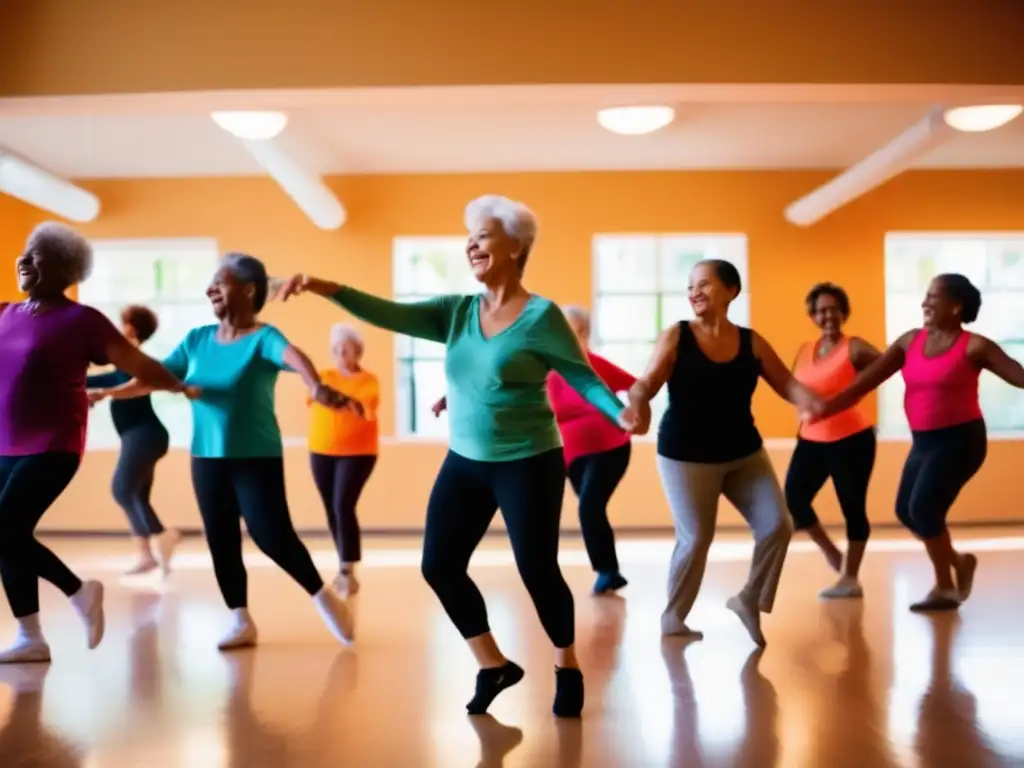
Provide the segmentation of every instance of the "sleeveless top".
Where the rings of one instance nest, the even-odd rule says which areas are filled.
[[[921,330],[911,340],[901,372],[906,386],[904,400],[905,412],[912,432],[940,429],[982,419],[978,390],[980,370],[966,355],[971,333],[964,331],[947,351],[933,358],[927,358],[923,353],[928,331]]]
[[[822,357],[816,357],[817,343],[804,344],[798,355],[793,374],[796,380],[810,390],[824,399],[829,399],[844,390],[856,377],[857,373],[850,356],[849,340],[845,337]],[[873,421],[868,403],[862,400],[852,407],[825,419],[812,423],[801,423],[798,436],[806,441],[828,443],[838,441],[872,427]]]
[[[725,463],[744,458],[758,451],[764,443],[754,423],[751,402],[761,371],[760,363],[754,355],[751,329],[739,327],[740,341],[739,352],[732,360],[720,363],[710,360],[700,348],[689,322],[681,322],[676,360],[668,381],[668,407],[658,428],[658,454],[672,460],[696,463]]]

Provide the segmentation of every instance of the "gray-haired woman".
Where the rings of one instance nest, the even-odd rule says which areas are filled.
[[[50,550],[34,538],[34,528],[77,473],[84,450],[89,405],[86,390],[86,372],[90,364],[110,364],[128,372],[153,389],[184,390],[179,379],[127,340],[102,313],[67,298],[66,291],[86,278],[92,268],[92,249],[82,235],[63,225],[47,221],[33,231],[16,263],[20,291],[27,293],[27,301],[0,304],[0,544],[0,568],[4,589],[19,627],[14,644],[0,654],[0,663],[49,662],[50,650],[39,624],[38,579],[47,579],[67,595],[85,623],[89,648],[96,648],[104,635],[103,586],[99,581],[82,581]]]
[[[374,325],[447,345],[445,365],[451,428],[450,448],[428,502],[422,572],[480,664],[475,695],[466,707],[471,714],[483,714],[497,695],[523,678],[523,670],[503,655],[492,635],[483,598],[467,571],[469,561],[500,506],[519,571],[556,653],[556,692],[553,709],[556,716],[579,717],[584,701],[584,687],[574,648],[574,603],[558,563],[559,526],[565,482],[565,468],[559,432],[544,387],[549,370],[556,370],[613,424],[623,416],[624,407],[590,367],[561,310],[554,302],[527,291],[521,279],[536,236],[536,219],[527,207],[503,197],[487,196],[471,202],[464,213],[469,236],[465,255],[475,278],[487,288],[483,294],[444,296],[417,303],[399,303],[375,297],[346,286],[297,274],[279,292],[281,298],[308,291],[330,298],[353,314]],[[634,429],[633,420],[622,418],[625,429]]]
[[[244,518],[250,535],[259,548],[307,591],[328,627],[339,640],[347,643],[353,640],[353,620],[348,608],[320,577],[310,555],[293,528],[285,492],[282,440],[274,409],[275,386],[280,370],[296,370],[307,384],[312,397],[323,404],[341,404],[341,397],[323,384],[311,361],[275,327],[257,321],[270,285],[262,262],[245,254],[229,253],[224,257],[206,293],[219,323],[193,329],[163,363],[193,389],[192,479],[218,583],[235,621],[219,645],[222,651],[256,644],[257,629],[247,609],[247,575],[243,560],[240,518]],[[115,399],[137,397],[148,389],[134,380],[106,392]]]

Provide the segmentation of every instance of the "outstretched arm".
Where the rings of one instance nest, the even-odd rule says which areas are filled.
[[[661,333],[657,340],[650,360],[643,375],[635,381],[629,390],[630,403],[647,403],[654,398],[669,379],[676,361],[680,332],[679,324],[675,324]]]
[[[822,417],[839,413],[850,408],[900,370],[906,359],[906,350],[918,331],[914,330],[904,334],[892,344],[857,376],[849,386],[826,403],[823,409],[817,411],[814,415]]]
[[[313,293],[329,299],[357,317],[373,325],[402,334],[440,343],[447,341],[452,312],[457,297],[438,297],[419,302],[403,303],[380,298],[337,283],[303,275],[297,275],[283,283],[276,293],[276,298],[285,301],[291,296],[303,293]]]
[[[761,375],[776,393],[784,399],[802,409],[809,409],[817,399],[813,393],[797,381],[768,342],[756,332],[752,332],[753,351],[761,366]]]
[[[150,391],[159,390],[166,390],[174,392],[184,392],[186,388],[177,376],[156,360],[147,355],[121,335],[117,334],[106,342],[104,349],[106,359],[118,369],[133,377]]]
[[[968,347],[968,356],[977,365],[984,370],[988,370],[1007,383],[1018,388],[1024,388],[1024,366],[1009,356],[998,344],[983,336],[972,334]]]

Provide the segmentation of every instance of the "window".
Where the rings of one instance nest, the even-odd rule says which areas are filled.
[[[983,293],[983,305],[978,319],[969,329],[998,342],[1011,357],[1024,361],[1024,252],[1024,234],[955,233],[887,233],[885,241],[886,340],[890,344],[906,331],[922,326],[921,303],[930,280],[939,273],[963,273]],[[1024,431],[1024,393],[1006,384],[989,373],[984,371],[979,384],[981,405],[991,433]],[[897,374],[882,386],[879,399],[879,425],[882,433],[891,436],[904,436],[910,433],[903,409],[903,379]]]
[[[658,334],[671,324],[694,317],[688,298],[689,272],[696,263],[705,259],[721,259],[731,262],[739,271],[744,289],[730,307],[730,319],[739,324],[749,325],[749,296],[746,236],[741,234],[714,234],[614,235],[601,234],[594,237],[595,298],[592,313],[592,349],[637,376],[646,368]],[[664,388],[652,404],[654,418],[659,419],[667,404],[667,393]]]
[[[394,240],[394,294],[397,301],[412,302],[447,294],[472,294],[480,290],[466,262],[464,237],[401,237]],[[435,419],[430,407],[446,392],[444,366],[445,345],[398,335],[396,341],[398,384],[397,422],[399,436],[447,437],[448,433],[447,414]]]
[[[142,304],[153,310],[159,318],[159,329],[142,347],[153,358],[162,359],[169,354],[192,328],[213,322],[205,292],[219,260],[216,240],[208,239],[148,240],[94,241],[94,268],[90,277],[79,286],[78,300],[99,309],[119,327],[121,309],[130,304]],[[191,417],[189,403],[182,396],[158,392],[153,395],[154,408],[169,431],[172,447],[188,447],[191,440]],[[91,411],[87,443],[87,449],[100,450],[118,448],[119,441],[111,420],[108,403],[103,402]]]

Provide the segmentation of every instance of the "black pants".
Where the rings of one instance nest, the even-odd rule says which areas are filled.
[[[247,607],[247,574],[244,566],[240,517],[244,519],[251,538],[264,553],[295,580],[312,596],[323,587],[323,582],[306,547],[301,542],[292,524],[286,498],[283,462],[281,457],[249,458],[193,458],[191,467],[193,483],[218,584],[228,608]]]
[[[80,464],[80,456],[75,453],[56,452],[24,456],[0,456],[0,573],[7,598],[16,619],[39,613],[38,579],[43,578],[56,586],[69,597],[81,589],[82,583],[58,557],[34,537],[34,531],[40,519],[72,480]]]
[[[564,460],[561,448],[528,458],[502,462],[479,462],[449,452],[436,479],[428,504],[421,572],[464,638],[472,638],[490,631],[482,594],[467,573],[470,559],[500,506],[519,572],[533,602],[543,626],[555,647],[564,648],[574,643],[574,602],[558,565],[559,527],[565,480]]]
[[[796,530],[803,530],[819,522],[812,506],[812,502],[827,480],[831,477],[846,525],[847,542],[861,542],[869,540],[870,530],[866,507],[868,487],[876,456],[876,437],[874,429],[870,428],[834,442],[813,442],[799,438],[788,469],[785,482],[785,493],[787,505],[794,520]]]
[[[905,526],[921,539],[932,539],[946,532],[946,519],[949,511],[962,489],[983,465],[987,452],[987,435],[984,420],[975,421],[937,430],[914,432],[912,446],[905,463],[896,499],[896,515]]]
[[[576,458],[568,468],[568,478],[579,500],[579,516],[582,535],[593,570],[599,573],[618,573],[619,565],[616,554],[614,533],[608,519],[607,504],[625,473],[629,463],[631,451],[630,442],[617,448]]]
[[[359,562],[361,558],[361,535],[356,510],[357,503],[377,461],[377,455],[347,456],[333,456],[311,453],[310,458],[312,473],[326,511],[329,528],[342,564]]]
[[[130,429],[121,436],[121,449],[112,482],[112,494],[127,516],[134,536],[149,537],[163,533],[164,529],[151,504],[150,499],[157,462],[166,455],[169,447],[169,437],[165,428],[146,425]]]

